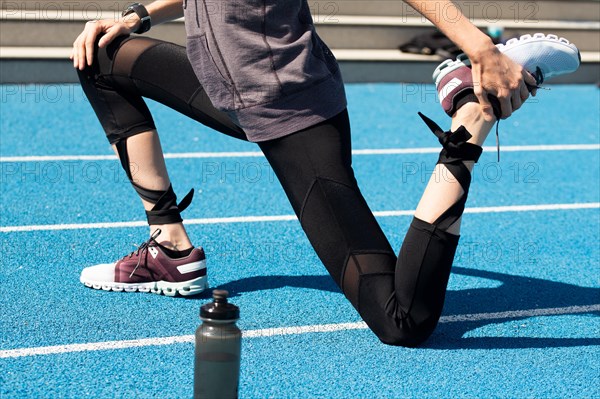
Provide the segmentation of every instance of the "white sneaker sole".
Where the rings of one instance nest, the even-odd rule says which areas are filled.
[[[500,49],[499,50],[531,73],[535,73],[538,67],[542,70],[545,80],[554,77],[574,72],[578,69],[580,62],[580,54],[576,46],[564,38],[560,38],[555,35],[546,35],[542,33],[537,33],[533,35],[524,35],[519,38],[514,38],[510,40],[504,45],[500,44],[496,46]],[[470,61],[465,54],[460,54],[456,60],[449,59],[441,63],[434,72],[433,79],[436,85],[448,74],[460,67],[465,66],[471,66]]]
[[[208,288],[208,280],[206,275],[195,279],[179,283],[175,283],[163,281],[129,284],[130,283],[107,282],[101,282],[80,278],[80,282],[90,288],[100,290],[120,292],[140,292],[151,293],[173,297],[178,294],[182,296],[190,296],[199,294]]]

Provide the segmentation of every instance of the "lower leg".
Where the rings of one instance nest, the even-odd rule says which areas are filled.
[[[463,188],[444,164],[437,164],[416,210],[415,217],[432,224],[446,210],[459,200],[464,193]],[[483,117],[479,103],[467,103],[456,112],[452,119],[451,131],[456,131],[460,126],[464,126],[472,136],[467,142],[481,146],[488,136],[495,122],[486,122]],[[449,233],[457,235],[460,233],[460,225],[461,221],[460,219],[448,229]],[[474,165],[474,161],[464,161],[465,166],[471,171]]]
[[[411,327],[411,344],[418,344],[428,337],[434,330],[441,315],[445,299],[446,290],[456,249],[459,241],[460,223],[471,181],[472,167],[481,154],[481,146],[493,125],[484,121],[478,104],[467,104],[454,114],[452,132],[444,132],[432,121],[422,115],[423,119],[440,141],[443,147],[433,175],[416,210],[415,217],[410,226],[401,248],[396,269],[394,307],[398,318]]]
[[[155,129],[142,133],[138,134],[127,139],[127,152],[132,183],[145,189],[155,191],[167,191],[171,184],[166,167],[158,134]],[[161,233],[157,238],[162,245],[168,248],[181,251],[192,247],[192,244],[182,223],[172,223],[168,224],[150,224],[150,234],[160,228]],[[150,211],[154,208],[154,204],[142,198],[142,202],[146,211]],[[118,156],[119,155],[116,145],[112,146]]]
[[[215,109],[196,77],[187,57],[185,47],[145,37],[122,37],[116,39],[108,46],[95,52],[96,57],[92,66],[78,72],[82,87],[99,119],[110,142],[115,144],[115,149],[136,190],[144,198],[143,202],[148,215],[151,233],[160,228],[161,232],[159,240],[163,242],[167,248],[183,250],[192,246],[178,214],[191,202],[191,195],[185,196],[177,208],[176,197],[172,191],[151,113],[145,103],[143,97],[155,100],[201,123],[227,135],[244,139],[246,134],[223,113]],[[161,203],[153,210],[156,201]],[[151,60],[163,60],[159,64]]]

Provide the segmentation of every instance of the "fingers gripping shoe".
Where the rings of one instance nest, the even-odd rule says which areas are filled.
[[[135,251],[115,263],[95,265],[84,269],[81,274],[80,281],[87,287],[109,291],[142,292],[148,292],[170,296],[180,295],[189,296],[201,293],[207,286],[206,261],[203,249],[195,247],[188,256],[176,259],[170,258],[158,245],[155,239],[161,231],[157,230],[152,236]]]
[[[525,69],[535,77],[538,86],[554,77],[571,73],[577,70],[581,62],[580,53],[576,46],[566,39],[540,33],[532,35],[526,35],[509,40],[506,45],[498,44],[499,50]],[[464,103],[477,100],[473,93],[473,83],[470,60],[465,54],[461,54],[454,60],[446,60],[436,68],[433,77],[442,107],[449,116],[453,115]],[[494,109],[497,114],[499,110]]]

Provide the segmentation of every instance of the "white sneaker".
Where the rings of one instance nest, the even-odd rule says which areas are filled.
[[[497,44],[498,49],[518,64],[522,66],[535,77],[538,86],[551,78],[574,72],[578,69],[581,59],[579,51],[576,46],[564,38],[560,38],[555,35],[546,35],[542,33],[537,33],[533,35],[526,35],[509,40],[505,45]],[[439,65],[434,72],[433,77],[442,106],[447,114],[451,116],[456,112],[458,101],[463,98],[468,91],[473,89],[470,59],[464,54],[460,54],[456,60],[447,59]]]

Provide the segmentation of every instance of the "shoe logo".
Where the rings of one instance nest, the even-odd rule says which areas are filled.
[[[201,261],[195,262],[183,265],[177,267],[177,270],[182,274],[184,274],[194,272],[202,269],[206,267],[206,262],[207,261],[203,260]]]
[[[150,253],[153,259],[157,259],[156,258],[158,254],[159,253],[157,248],[155,247],[149,247],[148,250]]]
[[[440,90],[439,95],[440,102],[443,102],[448,95],[455,89],[459,87],[464,82],[458,78],[456,78],[456,77],[451,80]]]

